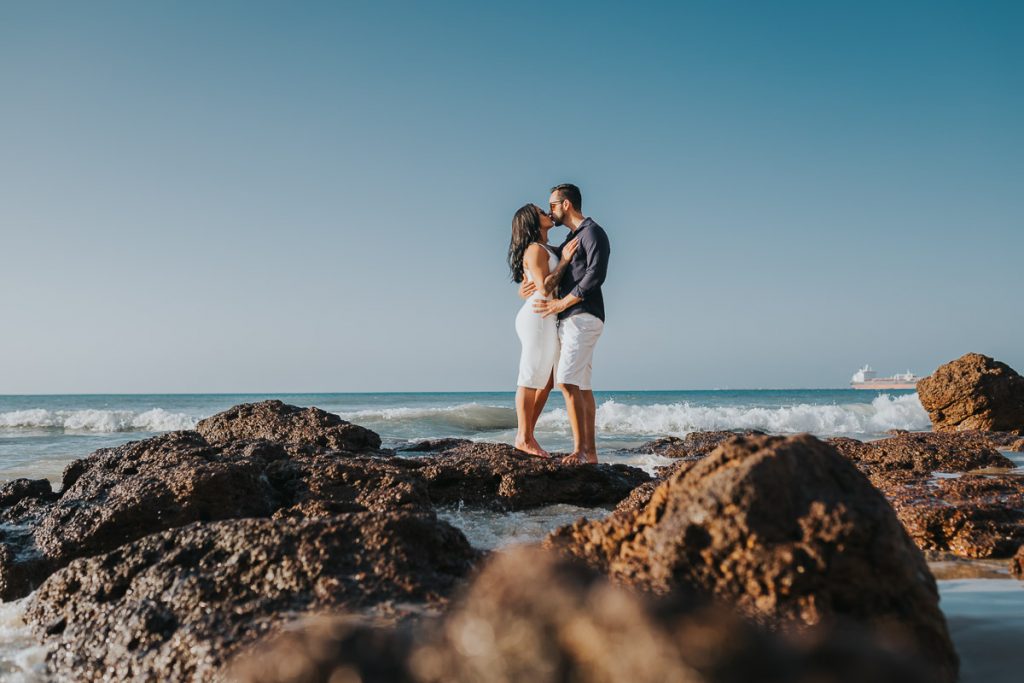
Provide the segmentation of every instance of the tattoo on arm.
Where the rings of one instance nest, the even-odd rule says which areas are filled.
[[[557,289],[558,284],[566,271],[570,265],[569,261],[560,260],[559,265],[544,279],[543,294],[546,297],[550,297]]]

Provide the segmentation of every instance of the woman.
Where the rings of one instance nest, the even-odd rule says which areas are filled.
[[[559,256],[547,243],[548,232],[553,226],[553,220],[536,205],[528,204],[517,211],[512,222],[512,234],[508,256],[508,261],[513,281],[519,283],[526,279],[537,284],[537,290],[523,305],[516,317],[516,330],[522,345],[517,385],[516,404],[518,427],[515,443],[517,449],[534,456],[546,458],[551,456],[537,442],[534,435],[535,426],[553,385],[554,370],[558,360],[559,346],[555,316],[544,318],[533,310],[534,301],[539,298],[546,299],[551,297],[557,288],[557,280],[551,276],[559,266]],[[562,260],[570,261],[579,242],[574,239],[563,247]]]

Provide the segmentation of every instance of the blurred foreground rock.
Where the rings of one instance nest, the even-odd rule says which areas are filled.
[[[644,507],[614,513],[601,522],[583,520],[554,532],[548,539],[548,546],[581,559],[620,582],[657,593],[705,596],[735,607],[754,620],[790,631],[848,619],[893,642],[898,642],[935,664],[937,681],[955,681],[958,663],[938,602],[937,586],[919,549],[912,542],[883,495],[847,460],[831,446],[806,434],[794,437],[736,437],[660,485]]]
[[[723,609],[675,598],[654,600],[613,585],[594,572],[533,549],[521,549],[498,554],[444,618],[427,620],[414,627],[380,628],[346,619],[321,620],[293,630],[235,659],[233,678],[241,683],[324,683],[346,681],[411,683],[514,682],[662,683],[669,681],[684,683],[858,683],[913,683],[933,680],[926,664],[893,650],[854,624],[837,625],[792,641],[758,629]]]

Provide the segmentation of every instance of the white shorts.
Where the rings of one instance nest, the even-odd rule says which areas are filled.
[[[560,343],[560,352],[555,377],[556,383],[574,385],[583,390],[592,390],[592,362],[595,345],[603,330],[604,322],[590,313],[579,313],[558,322],[558,335]]]

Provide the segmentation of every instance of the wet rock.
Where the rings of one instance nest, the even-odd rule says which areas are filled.
[[[1019,579],[1024,580],[1024,545],[1022,545],[1011,560],[1010,569],[1012,575]]]
[[[239,441],[265,440],[280,443],[312,446],[346,452],[375,451],[381,447],[380,437],[370,430],[343,420],[338,416],[315,407],[303,408],[286,404],[278,400],[269,400],[256,403],[238,405],[199,422],[195,429],[211,444]]]
[[[442,438],[438,439],[422,440],[401,447],[398,450],[405,452],[440,452],[451,449],[472,444],[472,440],[457,438]]]
[[[12,507],[24,500],[51,501],[58,497],[53,491],[50,482],[46,479],[35,480],[24,478],[18,478],[0,485],[0,508],[7,508]]]
[[[628,496],[617,504],[613,512],[634,512],[646,506],[657,488],[661,484],[661,480],[657,479],[643,483],[632,490]]]
[[[49,672],[63,680],[175,680],[208,681],[220,679],[225,662],[240,648],[277,629],[294,615],[331,609],[394,613],[440,604],[479,557],[459,531],[431,515],[362,512],[299,522],[250,519],[191,525],[148,536],[105,555],[78,560],[51,576],[30,600],[26,614],[31,623],[57,640],[47,659]]]
[[[713,597],[762,622],[796,630],[839,619],[851,619],[875,632],[903,639],[941,670],[937,680],[954,681],[958,664],[939,605],[936,584],[919,549],[915,547],[885,499],[851,463],[830,446],[806,434],[794,437],[754,437],[729,440],[704,459],[660,485],[647,505],[635,513],[616,513],[601,521],[582,520],[550,535],[548,545],[585,561],[623,583],[656,592],[677,592]]]
[[[960,557],[976,559],[1010,557],[1024,542],[1024,477],[1012,474],[989,475],[965,474],[959,477],[934,479],[923,477],[908,481],[884,482],[881,487],[892,503],[900,520],[918,546],[925,550],[946,551]]]
[[[671,458],[685,458],[694,459],[704,457],[726,440],[738,436],[748,436],[761,435],[765,433],[758,430],[745,430],[729,431],[703,431],[691,432],[683,438],[671,436],[660,438],[646,443],[628,451],[634,453],[653,454]]]
[[[7,600],[26,595],[51,573],[76,558],[104,553],[149,534],[195,522],[236,518],[281,516],[304,517],[356,510],[420,509],[430,505],[426,485],[397,459],[363,457],[311,447],[255,441],[211,444],[197,432],[182,430],[100,451],[67,467],[61,496],[55,501],[27,506],[25,500],[5,512],[5,526],[0,529],[0,598]]]
[[[556,459],[543,459],[529,456],[506,444],[488,443],[474,443],[455,448],[438,455],[420,460],[418,472],[428,487],[431,500],[435,505],[463,503],[467,505],[509,510],[520,510],[554,504],[569,504],[587,507],[612,506],[628,496],[635,487],[649,480],[650,476],[640,469],[619,464],[564,466]]]
[[[846,438],[836,438],[827,440],[857,465],[887,497],[913,540],[923,550],[949,552],[964,558],[1008,557],[1024,539],[1024,499],[1020,486],[1024,480],[1010,473],[1000,474],[995,470],[1014,468],[1014,463],[997,451],[992,433],[975,431],[930,433],[903,433],[891,438],[866,443]],[[934,473],[965,473],[962,477],[933,476]],[[992,472],[984,476],[970,473],[978,471]]]
[[[882,473],[905,473],[911,475],[929,475],[933,472],[964,472],[988,468],[1012,468],[1015,464],[999,452],[987,433],[973,431],[956,433],[924,432],[904,432],[892,437],[869,442],[863,442],[843,437],[828,439],[829,443],[869,474]]]
[[[1024,429],[1024,378],[1006,364],[977,353],[968,353],[958,359],[939,367],[931,376],[921,380],[916,386],[921,403],[928,412],[935,431],[985,430],[1004,431]]]
[[[671,681],[683,683],[859,683],[866,681],[911,683],[931,680],[927,666],[886,648],[854,627],[818,632],[796,644],[756,628],[723,609],[676,600],[654,601],[610,584],[595,573],[532,549],[499,553],[444,618],[423,623],[414,628],[382,628],[341,619],[313,624],[286,634],[237,660],[233,673],[239,683],[308,683],[340,680],[387,681],[398,683],[520,682],[553,683],[565,681],[660,683]]]

